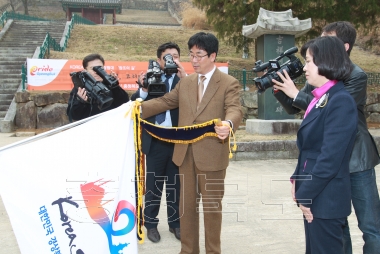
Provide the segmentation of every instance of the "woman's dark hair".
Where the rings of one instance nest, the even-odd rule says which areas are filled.
[[[91,55],[87,55],[84,59],[83,58],[82,65],[84,69],[87,68],[88,64],[88,62],[99,59],[103,64],[103,66],[105,62],[103,57],[99,54],[89,54]]]
[[[212,34],[211,33],[199,32],[191,37],[188,42],[188,49],[190,50],[195,46],[198,48],[206,51],[208,56],[209,56],[213,53],[218,53],[218,39]]]
[[[330,80],[346,80],[350,76],[353,66],[348,54],[345,49],[344,44],[342,40],[335,36],[324,36],[309,41],[302,46],[301,50],[301,54],[305,59],[307,50],[309,50],[309,54],[313,56],[313,60],[314,64],[318,67],[318,74],[324,76]]]

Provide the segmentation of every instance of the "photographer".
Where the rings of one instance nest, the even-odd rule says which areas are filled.
[[[368,130],[364,109],[367,96],[367,75],[359,66],[352,64],[353,68],[349,77],[343,80],[345,89],[349,92],[356,102],[358,118],[357,133],[354,147],[351,156],[349,165],[351,185],[352,202],[358,222],[359,229],[362,231],[364,240],[363,253],[378,253],[380,248],[380,204],[375,172],[374,167],[379,164],[379,155],[374,141]],[[302,110],[306,110],[313,97],[312,91],[315,89],[307,82],[303,88],[299,91],[286,73],[283,77],[281,74],[282,83],[274,80],[274,95],[284,108],[290,114],[296,114]],[[323,29],[322,36],[336,36],[344,42],[345,49],[349,55],[354,45],[356,37],[356,31],[353,25],[345,20],[328,24]],[[352,254],[352,248],[348,222],[346,219],[346,225],[344,228],[344,248],[346,254]]]
[[[167,218],[170,232],[174,234],[177,239],[180,240],[179,205],[180,189],[179,170],[177,166],[173,163],[172,158],[174,148],[174,144],[165,142],[157,139],[153,137],[143,130],[142,137],[142,150],[146,157],[146,166],[147,170],[146,179],[146,188],[144,216],[148,239],[155,243],[160,241],[160,235],[157,229],[159,220],[158,216],[163,188],[164,180],[166,185]],[[168,71],[172,74],[159,74],[160,83],[165,84],[168,88],[165,93],[174,89],[181,78],[187,75],[180,62],[180,49],[177,44],[169,42],[158,47],[157,52],[157,61],[160,67],[159,73],[164,71],[166,66],[171,64],[173,60],[176,65],[178,73],[173,73],[173,70]],[[178,127],[178,108],[145,119],[149,122],[166,127]],[[161,96],[148,93],[148,87],[144,86],[139,89],[131,96],[131,100],[135,100],[140,97],[146,101]],[[140,75],[139,82],[142,85],[148,82],[143,80],[144,75]],[[172,55],[167,62],[167,54]]]
[[[84,87],[80,87],[75,85],[70,94],[67,111],[70,121],[75,120],[80,120],[112,109],[116,108],[125,103],[129,101],[129,97],[127,93],[117,84],[117,86],[113,88],[106,88],[103,84],[101,85],[107,89],[107,94],[110,98],[110,100],[113,99],[112,104],[106,107],[100,107],[96,105],[95,101],[90,101],[88,92]],[[103,82],[103,78],[98,75],[92,68],[98,66],[104,67],[104,60],[102,56],[98,54],[90,54],[84,58],[82,64],[85,72],[86,72],[93,78],[95,82]],[[112,72],[111,75],[113,78],[117,79],[117,74]]]

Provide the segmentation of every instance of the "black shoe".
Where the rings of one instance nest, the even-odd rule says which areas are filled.
[[[155,243],[159,242],[160,240],[160,235],[157,229],[158,228],[154,228],[150,229],[147,229],[147,235],[149,240]]]
[[[174,234],[177,239],[180,240],[181,239],[180,232],[180,228],[169,228],[169,231]]]

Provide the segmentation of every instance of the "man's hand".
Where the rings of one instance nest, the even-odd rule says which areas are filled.
[[[283,70],[284,74],[283,76],[280,72],[276,72],[284,83],[279,82],[273,79],[272,78],[272,82],[274,83],[274,89],[277,89],[282,91],[289,97],[293,99],[296,97],[299,91],[292,80],[289,76],[285,69],[284,72]]]
[[[173,60],[178,66],[178,71],[177,75],[179,78],[183,78],[187,76],[186,72],[185,71],[185,70],[181,64],[178,59],[173,59]]]
[[[119,78],[117,73],[116,73],[112,70],[111,69],[110,75],[114,77],[116,80],[120,80],[120,78]]]
[[[148,92],[148,89],[143,87],[144,80],[146,73],[142,71],[141,71],[138,77],[138,81],[141,86],[141,87],[144,92]]]
[[[215,125],[214,129],[215,129],[216,134],[217,134],[219,139],[223,140],[227,138],[229,136],[230,130],[230,125],[228,121],[223,121],[221,123],[223,124],[219,125]]]
[[[87,101],[88,99],[86,90],[84,88],[78,87],[78,91],[77,94],[82,100]]]
[[[299,206],[302,211],[304,216],[308,222],[309,223],[311,223],[313,219],[313,215],[310,209],[311,208],[308,208],[302,205]]]

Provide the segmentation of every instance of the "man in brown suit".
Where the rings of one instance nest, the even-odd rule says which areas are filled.
[[[210,120],[220,118],[223,125],[214,127],[218,137],[207,137],[192,144],[175,144],[173,162],[179,166],[179,173],[184,176],[181,179],[180,207],[181,249],[181,254],[199,253],[199,205],[201,198],[203,205],[205,236],[205,243],[206,253],[221,253],[221,240],[222,206],[221,202],[224,195],[224,181],[229,160],[229,142],[223,142],[229,135],[229,128],[236,130],[242,119],[242,112],[239,97],[240,83],[234,78],[218,70],[214,64],[218,51],[218,40],[213,34],[201,32],[192,36],[188,42],[189,54],[195,73],[183,78],[172,91],[159,98],[150,100],[142,103],[142,117],[145,118],[173,108],[179,108],[179,127],[203,123]]]

